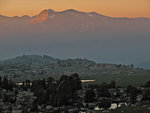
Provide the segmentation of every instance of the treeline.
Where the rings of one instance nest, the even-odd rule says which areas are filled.
[[[24,89],[31,88],[31,91],[34,92],[34,93],[37,98],[34,102],[35,108],[34,110],[36,110],[37,105],[42,105],[40,104],[56,106],[68,105],[72,105],[73,106],[76,102],[79,107],[83,107],[83,102],[82,104],[83,100],[88,105],[85,107],[89,108],[89,104],[87,103],[91,103],[96,102],[98,107],[108,109],[111,105],[111,103],[116,103],[118,104],[124,102],[131,104],[135,104],[137,102],[137,98],[140,94],[142,97],[141,102],[144,101],[150,101],[150,81],[147,82],[141,87],[140,88],[136,87],[130,85],[126,87],[120,87],[116,85],[115,81],[109,82],[111,83],[93,84],[85,85],[82,90],[81,83],[81,82],[78,74],[75,73],[74,75],[68,76],[65,75],[61,76],[59,80],[54,80],[54,78],[50,77],[47,79],[40,80],[36,80],[32,82],[32,86],[30,86],[30,84],[28,81],[24,82],[24,86],[22,87],[26,88]],[[78,94],[75,92],[78,90],[85,91],[85,93],[83,95],[82,94]],[[123,88],[123,92],[121,91]],[[111,94],[111,90],[113,91]],[[82,97],[81,99],[81,95],[82,95]],[[127,96],[122,96],[125,95]]]
[[[113,81],[110,83],[94,84],[90,84],[87,86],[85,86],[86,91],[84,99],[86,103],[98,102],[97,105],[100,108],[104,108],[106,109],[110,107],[111,105],[111,103],[115,103],[119,104],[120,103],[125,102],[131,105],[132,104],[134,105],[137,101],[139,94],[141,97],[141,98],[140,102],[149,101],[150,101],[150,81],[146,82],[145,84],[140,87],[135,87],[131,85],[127,86],[128,87],[123,87],[117,86],[115,82]]]
[[[18,57],[2,61],[0,61],[0,64],[5,65],[11,65],[26,64],[33,64],[40,65],[44,65],[52,63],[57,63],[55,62],[59,61],[59,59],[51,57],[51,56],[46,55],[40,56],[42,55],[21,55],[23,56],[18,56]]]
[[[53,106],[57,106],[66,105],[73,103],[76,101],[77,95],[76,96],[76,91],[81,89],[81,82],[78,74],[75,73],[70,76],[63,75],[58,81],[56,81],[52,78],[51,77],[46,80],[45,79],[41,80],[37,80],[32,82],[31,92],[32,91],[33,91],[37,98],[37,102],[40,104],[49,104]]]
[[[81,89],[81,81],[79,75],[76,73],[75,73],[70,76],[64,75],[61,76],[59,80],[55,80],[54,78],[50,77],[47,79],[40,80],[36,80],[32,81],[32,83],[28,80],[25,81],[21,87],[22,89],[26,90],[30,88],[33,93],[34,91],[35,96],[37,97],[34,101],[35,110],[34,111],[37,109],[37,105],[41,105],[42,104],[46,105],[59,106],[66,105],[70,105],[76,102],[78,97],[78,94],[77,96],[76,91]]]
[[[81,66],[79,67],[83,66],[83,67],[91,65],[95,65],[96,63],[94,61],[86,59],[79,58],[73,59],[69,58],[71,59],[60,59],[56,58],[46,55],[23,55],[21,56],[20,56],[10,59],[2,61],[0,61],[0,65],[4,65],[3,66],[5,65],[10,66],[8,65],[12,66],[21,65],[27,64],[25,65],[31,64],[43,66],[46,65],[53,64],[66,67],[69,66]]]
[[[32,111],[38,111],[38,105],[43,105],[45,106],[50,105],[54,107],[59,107],[64,105],[69,106],[75,106],[79,108],[85,107],[84,103],[86,104],[86,108],[95,109],[89,105],[91,104],[89,103],[96,103],[96,105],[100,108],[109,109],[112,103],[116,103],[118,104],[124,102],[130,104],[136,104],[138,100],[138,96],[142,96],[140,102],[149,101],[150,101],[150,81],[146,82],[143,86],[139,87],[135,87],[130,85],[126,87],[120,87],[113,81],[109,83],[96,84],[82,85],[81,82],[79,75],[76,73],[73,74],[69,76],[65,75],[63,75],[57,80],[53,79],[55,78],[49,77],[48,79],[36,80],[33,81],[27,80],[20,86],[16,87],[16,85],[9,79],[5,77],[0,77],[0,89],[5,89],[8,91],[12,91],[14,87],[16,91],[28,90],[34,93],[35,98],[33,100],[33,104],[31,110]],[[5,95],[7,96],[3,99],[9,102],[11,99],[7,98],[10,96]],[[15,98],[14,101],[12,102],[15,102]]]
[[[6,78],[8,77],[3,77],[3,79],[0,75],[0,89],[7,89],[5,90],[9,91],[7,90],[12,91],[15,86],[16,88],[16,84],[13,82],[11,81],[13,80]]]

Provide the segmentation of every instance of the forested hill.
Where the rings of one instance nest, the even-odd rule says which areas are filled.
[[[21,55],[23,56],[18,56],[14,58],[1,61],[0,60],[0,64],[7,65],[7,64],[10,65],[27,64],[33,64],[40,65],[44,65],[52,63],[55,63],[59,61],[59,59],[49,56],[45,55],[41,56],[42,55]]]
[[[14,58],[1,61],[0,62],[1,65],[16,65],[25,64],[23,65],[27,64],[42,65],[40,66],[45,65],[46,65],[50,64],[62,66],[62,67],[65,66],[63,67],[78,66],[76,67],[80,66],[84,66],[83,67],[96,64],[94,61],[86,59],[82,59],[78,58],[74,59],[60,59],[56,58],[46,55],[22,55],[23,56],[19,56]]]
[[[150,70],[146,70],[138,68],[134,68],[133,64],[127,65],[120,64],[100,63],[94,62],[94,61],[83,58],[84,59],[79,58],[73,59],[60,59],[44,55],[40,56],[41,55],[22,55],[24,56],[19,56],[15,58],[9,59],[2,61],[0,61],[0,76],[5,76],[11,79],[16,82],[21,82],[25,80],[30,80],[45,79],[49,77],[59,78],[62,75],[69,75],[73,73],[78,73],[83,80],[97,80],[94,82],[98,83],[105,82],[109,82],[112,80],[119,80],[121,85],[126,85],[134,83],[135,85],[139,85],[143,83],[148,79],[150,74]]]

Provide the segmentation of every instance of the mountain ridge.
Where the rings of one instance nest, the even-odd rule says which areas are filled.
[[[34,24],[42,23],[46,22],[51,19],[54,19],[56,17],[63,18],[63,16],[67,16],[66,17],[70,15],[71,18],[71,16],[73,17],[82,19],[85,18],[103,19],[101,18],[106,19],[112,19],[116,20],[121,19],[119,20],[124,20],[133,21],[131,20],[138,21],[150,21],[150,18],[142,17],[128,18],[130,17],[114,17],[103,15],[99,13],[95,12],[84,12],[73,9],[68,9],[61,11],[55,11],[52,9],[45,9],[43,10],[39,13],[37,15],[31,16],[26,15],[20,16],[15,16],[11,17],[2,15],[0,15],[0,23],[11,23],[23,21],[23,23]]]
[[[37,14],[36,14],[32,16],[30,16],[26,14],[22,16],[7,16],[0,14],[0,16],[11,18],[17,17],[20,18],[25,17],[23,16],[31,17],[31,18],[36,16],[43,12],[44,11],[49,10],[50,12],[57,13],[66,12],[70,11],[84,13],[94,13],[98,15],[101,15],[112,18],[125,18],[132,19],[139,18],[150,19],[149,17],[140,17],[142,16],[136,17],[116,17],[100,14],[102,13],[94,12],[95,11],[88,12],[80,11],[73,9],[68,9],[61,11],[55,11],[52,9],[45,9],[43,10]]]

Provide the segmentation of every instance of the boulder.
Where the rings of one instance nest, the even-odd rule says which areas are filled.
[[[22,110],[12,110],[12,113],[22,113]]]
[[[48,105],[47,107],[46,105],[46,110],[49,110],[54,108],[50,105]]]
[[[78,109],[76,108],[71,108],[73,109],[69,109],[68,112],[70,113],[74,113],[78,112]]]

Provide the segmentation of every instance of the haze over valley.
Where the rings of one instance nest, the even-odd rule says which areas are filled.
[[[135,18],[121,18],[105,16],[95,12],[81,12],[73,9],[57,12],[51,9],[45,9],[38,14],[32,17],[26,15],[21,17],[8,17],[1,15],[0,18],[0,55],[1,53],[0,59],[5,59],[14,57],[19,55],[26,54],[45,54],[59,58],[86,58],[91,59],[97,62],[109,63],[136,64],[140,64],[143,62],[150,60],[150,44],[149,46],[150,38],[150,19],[141,17]]]

